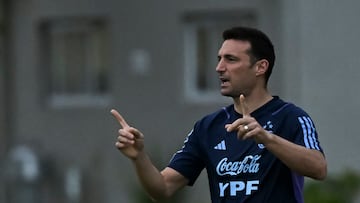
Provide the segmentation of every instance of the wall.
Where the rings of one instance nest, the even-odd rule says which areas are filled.
[[[360,6],[356,1],[286,1],[229,1],[225,4],[220,1],[144,1],[80,0],[75,2],[70,0],[58,1],[41,0],[25,1],[12,0],[10,11],[11,36],[9,40],[11,51],[10,57],[12,78],[11,100],[15,101],[10,110],[12,115],[10,119],[13,144],[30,144],[41,157],[51,158],[60,176],[72,167],[79,167],[89,181],[87,193],[93,202],[130,202],[128,194],[132,191],[132,187],[137,185],[131,163],[118,152],[114,146],[118,125],[108,112],[112,108],[117,108],[130,123],[145,132],[146,147],[160,168],[164,167],[172,155],[182,144],[185,137],[195,121],[204,115],[226,104],[195,104],[185,101],[183,95],[183,56],[183,42],[181,17],[184,12],[198,10],[221,10],[241,8],[257,8],[260,16],[260,27],[268,33],[274,41],[278,54],[276,67],[270,81],[272,90],[286,99],[304,107],[315,120],[329,164],[329,172],[334,173],[348,167],[360,168],[356,146],[359,142],[355,126],[359,113],[357,106],[360,98],[358,94],[356,77],[360,76],[359,69],[355,68],[359,59],[357,51],[359,44],[357,37],[360,31],[356,22],[359,15],[355,9]],[[42,20],[64,16],[99,16],[107,19],[110,45],[110,102],[105,106],[56,109],[44,105],[41,92],[42,81],[46,76],[40,69],[39,39],[36,28]],[[209,202],[207,181],[204,172],[194,188],[186,188],[187,202]],[[149,72],[142,75],[133,71],[129,57],[135,50],[141,50],[148,54],[150,59]]]
[[[321,0],[315,2],[309,1],[287,2],[288,19],[284,19],[288,32],[286,46],[287,60],[285,66],[292,69],[288,74],[287,85],[289,85],[287,95],[305,108],[313,117],[316,123],[320,136],[321,143],[326,153],[328,164],[329,173],[337,173],[347,168],[360,169],[357,143],[360,143],[357,127],[360,111],[358,105],[360,100],[359,81],[360,71],[357,67],[360,61],[358,49],[360,42],[358,38],[360,31],[358,24],[359,14],[357,10],[360,6],[360,2],[350,0],[341,2],[333,0],[329,1]]]

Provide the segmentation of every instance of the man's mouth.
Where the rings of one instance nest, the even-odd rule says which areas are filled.
[[[220,79],[222,85],[230,81],[229,80],[229,79],[222,77],[218,78]]]

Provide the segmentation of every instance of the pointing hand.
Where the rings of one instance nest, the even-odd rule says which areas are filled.
[[[243,117],[236,120],[234,122],[230,124],[226,124],[225,127],[228,132],[237,131],[237,135],[238,139],[241,139],[246,140],[244,139],[254,138],[257,143],[260,143],[263,136],[263,135],[267,133],[262,127],[256,120],[255,118],[250,115],[250,112],[247,103],[246,103],[244,95],[241,94],[239,100],[240,98],[240,106],[243,116]]]
[[[137,129],[130,126],[128,124],[125,120],[119,113],[119,112],[114,109],[113,108],[110,112],[116,119],[120,125],[121,127],[118,131],[118,136],[115,145],[124,155],[133,160],[134,160],[138,157],[139,153],[143,151],[144,147],[144,137],[142,133],[138,130]]]

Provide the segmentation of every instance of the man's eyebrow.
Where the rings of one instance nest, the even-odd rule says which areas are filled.
[[[223,54],[225,55],[218,54],[218,56],[219,58],[224,57],[237,57],[235,55],[231,54]]]
[[[218,54],[217,60],[219,61],[223,58],[227,59],[228,60],[239,60],[239,57],[233,54],[223,54],[225,55]]]

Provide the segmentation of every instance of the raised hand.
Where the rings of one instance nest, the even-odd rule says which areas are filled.
[[[144,137],[142,133],[138,130],[137,129],[130,126],[128,124],[122,116],[114,109],[113,108],[110,112],[116,119],[120,125],[121,127],[118,131],[119,134],[116,141],[115,146],[126,156],[131,159],[135,160],[142,151],[143,153],[144,145]]]
[[[230,124],[226,124],[225,127],[228,132],[237,131],[237,135],[238,139],[245,139],[254,138],[257,143],[261,143],[261,140],[267,132],[263,129],[261,125],[250,115],[249,109],[247,103],[246,103],[244,95],[241,94],[239,100],[240,98],[240,108],[242,112],[243,116],[242,118],[236,120],[232,123]]]

